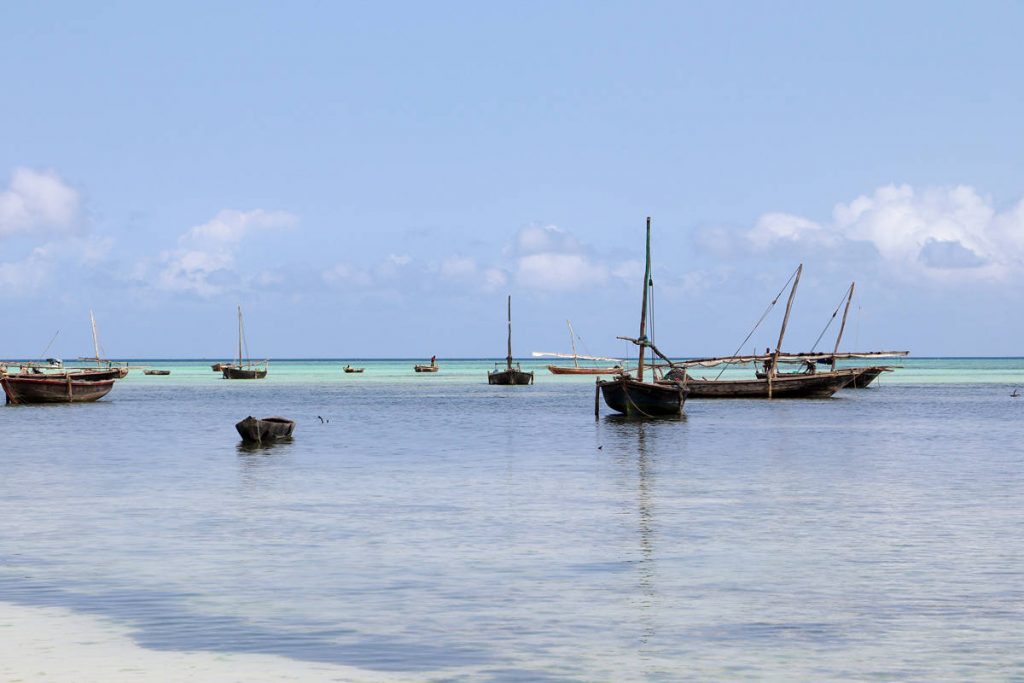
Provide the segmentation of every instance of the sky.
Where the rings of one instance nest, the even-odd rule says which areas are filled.
[[[23,3],[6,6],[0,32],[4,69],[0,115],[0,302],[7,316],[0,335],[0,358],[91,355],[89,311],[94,310],[105,354],[117,358],[228,357],[236,345],[236,305],[244,308],[249,347],[255,357],[495,357],[505,355],[505,296],[512,295],[515,355],[568,350],[567,318],[589,353],[623,355],[639,324],[645,218],[652,217],[656,342],[672,356],[704,356],[775,346],[784,297],[741,350],[740,345],[800,262],[804,267],[784,348],[809,351],[853,280],[857,285],[843,346],[849,350],[901,349],[916,355],[1024,355],[1024,53],[1019,48],[1024,4],[1011,2],[720,3],[524,2],[514,3],[401,2]],[[834,344],[834,322],[817,348]]]

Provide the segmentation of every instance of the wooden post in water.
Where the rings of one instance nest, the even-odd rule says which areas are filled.
[[[855,287],[855,282],[852,282],[848,292],[847,299],[840,327],[835,344],[833,352],[833,362],[832,367],[834,371],[836,368],[836,362],[835,355],[838,351],[839,345],[844,332],[845,326]]]
[[[781,351],[781,346],[787,326],[793,302],[802,271],[802,264],[799,264],[793,284],[787,302],[786,310],[784,316],[776,349],[772,357],[772,366],[769,370],[768,375],[769,390],[768,394],[769,400],[772,396],[772,383],[774,378],[777,374],[778,359]]]
[[[647,340],[645,335],[649,283],[651,266],[650,261],[650,228],[651,219],[647,216],[646,223],[646,247],[645,270],[643,285],[642,304],[642,308],[638,341],[640,347],[638,365],[638,380],[642,382],[644,378],[644,357]]]

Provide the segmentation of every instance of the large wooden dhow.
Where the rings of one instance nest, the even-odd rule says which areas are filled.
[[[535,373],[523,371],[518,363],[513,363],[511,336],[512,327],[511,322],[511,296],[508,295],[508,313],[507,317],[508,323],[507,352],[505,368],[488,372],[488,384],[493,385],[528,385],[533,383]]]
[[[221,371],[224,379],[262,379],[267,376],[269,361],[253,362],[248,356],[248,349],[245,335],[243,314],[240,306],[238,306],[238,350],[237,363],[221,364]]]
[[[97,377],[98,373],[87,371],[67,371],[48,373],[34,373],[30,372],[10,374],[6,373],[0,374],[0,385],[4,389],[7,404],[76,403],[96,401],[109,393],[115,382],[115,378]]]
[[[788,357],[781,350],[793,303],[802,272],[802,263],[795,271],[778,340],[774,351],[763,355],[737,356],[691,360],[681,363],[666,375],[667,379],[686,380],[690,398],[701,399],[745,399],[828,398],[840,389],[851,383],[858,374],[856,370],[835,370],[824,372],[778,373],[780,361]],[[710,379],[694,377],[690,369],[700,366],[705,367],[751,363],[762,362],[763,372],[750,379],[721,379],[721,371],[716,378]]]
[[[646,253],[639,335],[637,339],[628,339],[639,347],[636,378],[624,372],[608,380],[597,380],[596,385],[607,406],[617,412],[634,417],[656,417],[680,415],[688,393],[684,375],[680,380],[645,381],[645,352],[647,348],[664,358],[646,335],[649,290],[652,284],[651,276],[650,239],[650,219],[648,216],[646,228]],[[599,404],[595,395],[595,414],[599,412]]]

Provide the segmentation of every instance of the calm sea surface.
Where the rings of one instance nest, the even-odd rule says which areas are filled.
[[[425,674],[438,681],[915,680],[1023,680],[1024,663],[1024,399],[1009,396],[1024,380],[1024,359],[910,359],[874,387],[815,401],[688,401],[683,420],[633,421],[593,413],[594,379],[554,377],[537,365],[536,386],[488,387],[488,361],[443,361],[438,375],[415,375],[411,361],[284,361],[272,363],[267,381],[221,381],[203,361],[148,361],[173,373],[166,377],[143,376],[137,369],[103,400],[89,405],[0,407],[0,602],[62,606],[125,623],[141,646],[158,649],[278,654],[299,661],[345,664],[396,675]],[[247,415],[287,415],[298,422],[293,442],[253,451],[241,448],[233,424]],[[367,367],[363,375],[342,374],[345,362]]]

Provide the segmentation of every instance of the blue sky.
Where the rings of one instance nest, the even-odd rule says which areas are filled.
[[[1024,6],[1018,3],[521,3],[509,6],[485,3],[324,3],[26,4],[6,8],[0,36],[6,68],[0,112],[0,298],[7,315],[0,357],[37,356],[55,331],[62,330],[50,352],[70,357],[89,351],[88,309],[95,309],[106,353],[120,357],[217,357],[231,353],[237,303],[245,307],[251,351],[258,356],[498,356],[504,351],[504,296],[513,295],[516,353],[567,349],[566,317],[595,353],[623,353],[614,336],[637,331],[644,217],[653,216],[658,342],[675,355],[732,353],[799,261],[806,265],[786,346],[807,349],[853,279],[858,283],[847,348],[901,348],[919,355],[1021,355],[1024,260],[1024,97],[1020,43]],[[748,345],[772,345],[781,310]]]

